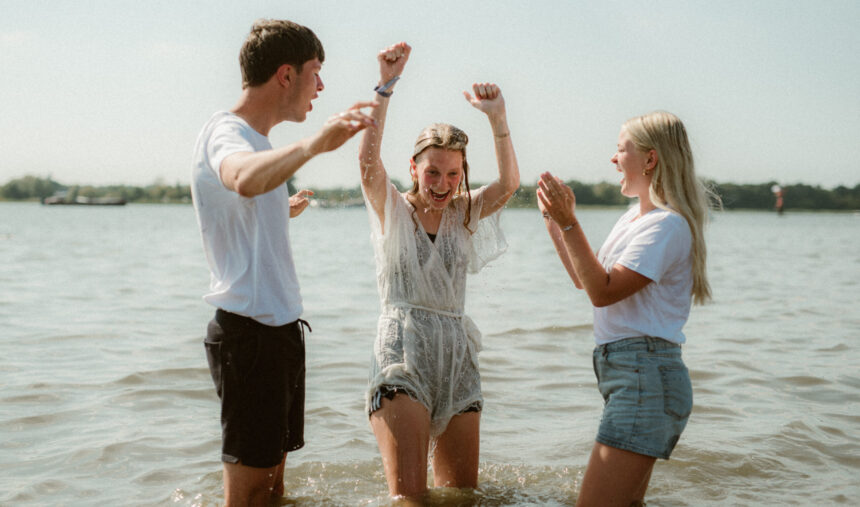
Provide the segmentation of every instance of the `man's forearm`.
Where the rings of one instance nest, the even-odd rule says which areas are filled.
[[[280,148],[258,152],[244,152],[231,155],[222,162],[220,172],[222,181],[227,188],[236,192],[245,197],[251,197],[268,192],[280,186],[295,174],[314,155],[308,148],[309,141],[305,139]]]

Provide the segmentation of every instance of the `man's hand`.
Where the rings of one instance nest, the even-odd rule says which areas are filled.
[[[312,156],[335,150],[341,146],[358,132],[376,123],[374,119],[360,110],[364,108],[378,105],[374,102],[358,102],[349,109],[329,118],[318,132],[310,138],[307,146],[308,154]]]
[[[303,189],[298,192],[289,198],[290,214],[290,218],[297,218],[308,206],[310,201],[309,201],[308,197],[314,195],[314,191]]]

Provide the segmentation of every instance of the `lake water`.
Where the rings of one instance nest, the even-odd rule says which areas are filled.
[[[119,208],[47,207],[31,203],[0,203],[0,505],[217,505],[222,503],[219,410],[201,342],[212,311],[201,299],[209,280],[192,206],[134,205]],[[860,214],[723,212],[716,215],[709,230],[710,275],[716,301],[692,310],[683,354],[692,374],[696,408],[671,461],[658,461],[646,499],[649,505],[857,505],[860,497]],[[499,506],[573,505],[603,407],[591,368],[591,310],[585,294],[575,291],[557,259],[536,210],[506,210],[501,218],[510,246],[506,254],[470,280],[466,309],[485,334],[481,363],[485,400],[481,439],[480,489],[474,492],[435,491],[431,504]],[[294,250],[309,322],[306,447],[288,457],[286,505],[374,506],[390,504],[375,441],[363,411],[363,395],[378,306],[367,215],[363,209],[310,209],[291,225]],[[623,210],[581,210],[578,216],[595,248]]]

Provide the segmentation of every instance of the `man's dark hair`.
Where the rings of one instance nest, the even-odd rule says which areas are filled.
[[[324,61],[324,50],[320,41],[310,29],[287,20],[275,20],[263,19],[255,22],[240,52],[240,62],[243,88],[259,86],[268,81],[281,65],[288,64],[296,68],[296,72],[301,72],[303,64],[315,58]]]

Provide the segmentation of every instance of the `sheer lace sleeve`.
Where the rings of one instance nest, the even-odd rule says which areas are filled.
[[[383,231],[382,223],[370,201],[370,199],[362,186],[362,193],[364,198],[365,206],[368,212],[369,216],[372,238],[380,240],[386,236],[390,236],[389,231],[394,213],[394,209],[397,199],[399,193],[396,188],[390,181],[386,174],[386,191],[384,207],[385,227]]]
[[[476,192],[475,191],[471,209],[471,217],[469,229],[473,231],[469,259],[468,269],[469,273],[477,273],[487,264],[505,252],[507,248],[507,243],[500,225],[501,209],[484,219],[480,219],[483,202],[483,191],[485,187],[483,187]]]

